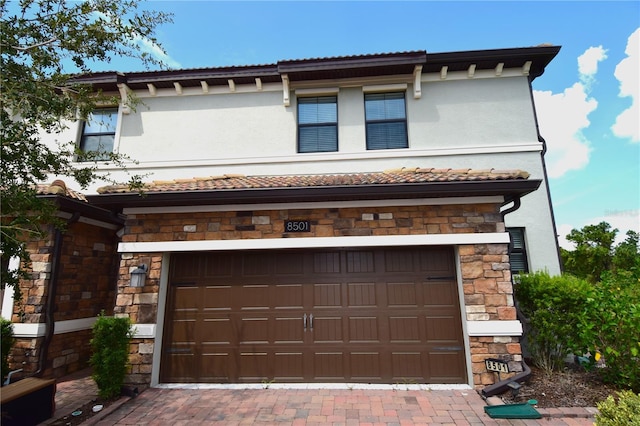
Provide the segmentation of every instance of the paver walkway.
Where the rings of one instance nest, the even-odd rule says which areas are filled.
[[[409,425],[558,425],[593,426],[593,410],[582,408],[552,409],[537,409],[545,416],[539,420],[519,420],[493,419],[484,413],[485,402],[475,390],[380,390],[358,389],[178,389],[150,388],[121,405],[97,423],[95,418],[86,424],[109,425],[243,425]],[[71,380],[63,379],[59,381],[56,396],[57,409],[55,419],[67,415],[75,408],[96,397],[97,389],[86,370],[73,376]]]

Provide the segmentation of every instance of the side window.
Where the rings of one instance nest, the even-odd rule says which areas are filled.
[[[298,98],[297,102],[298,106],[298,153],[321,152],[332,152],[338,150],[337,124],[337,96],[323,96],[319,97]]]
[[[393,93],[365,93],[366,142],[368,150],[408,148],[407,125],[406,119],[405,96],[404,92],[395,92]]]
[[[508,228],[507,231],[509,232],[511,241],[510,246],[510,252],[509,254],[510,258],[511,272],[514,274],[523,273],[527,273],[529,272],[525,240],[525,228]]]
[[[110,153],[113,151],[118,115],[118,110],[115,108],[109,108],[107,109],[100,109],[95,111],[90,115],[88,120],[83,125],[82,135],[79,146],[80,150],[85,153],[104,153],[93,157],[90,159],[104,160],[109,158],[105,153]]]

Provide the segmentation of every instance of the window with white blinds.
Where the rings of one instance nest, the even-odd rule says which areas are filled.
[[[405,103],[405,96],[404,92],[395,92],[391,93],[369,93],[365,94],[365,108],[366,130],[367,149],[371,150],[386,149],[407,148],[408,144],[406,114]]]
[[[527,273],[529,272],[525,240],[525,228],[507,228],[510,235],[510,259],[511,271],[513,274],[522,273]]]
[[[83,125],[83,129],[79,147],[82,152],[94,154],[87,159],[94,160],[105,160],[109,159],[109,155],[113,150],[118,117],[118,110],[114,108],[97,109],[90,114],[88,119]]]
[[[298,98],[298,152],[302,153],[317,152],[332,152],[338,150],[337,124],[337,96],[322,96],[318,97]]]

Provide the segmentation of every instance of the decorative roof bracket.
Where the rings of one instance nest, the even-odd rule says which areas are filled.
[[[413,72],[414,82],[413,87],[414,85],[414,98],[416,99],[420,99],[421,97],[421,83],[422,65],[416,65]]]
[[[290,94],[289,81],[288,74],[283,74],[281,75],[283,86],[283,103],[285,107],[291,106],[290,105]]]
[[[117,85],[121,99],[122,113],[127,115],[131,113],[131,96],[130,98],[131,91],[129,87],[124,83],[117,83]]]

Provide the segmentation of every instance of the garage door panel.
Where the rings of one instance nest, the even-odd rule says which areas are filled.
[[[417,303],[418,298],[416,285],[415,282],[386,282],[387,305],[388,307],[413,308],[418,306]]]
[[[332,251],[328,252],[319,252],[313,254],[313,274],[339,274],[342,269],[342,260],[341,252],[337,251]]]
[[[381,354],[375,350],[371,352],[352,352],[349,357],[350,361],[350,378],[357,380],[364,380],[379,381],[382,379],[381,372]]]
[[[312,284],[314,289],[313,298],[313,308],[331,307],[332,308],[341,307],[343,298],[342,295],[342,287],[341,283],[324,283],[320,284]]]
[[[305,377],[304,372],[305,371],[304,364],[304,356],[303,352],[276,352],[274,355],[274,379],[281,382],[286,381],[298,382],[304,380]]]
[[[228,279],[233,276],[234,268],[234,256],[228,253],[218,253],[216,254],[207,256],[203,258],[202,266],[203,278],[208,279],[222,280],[226,278]]]
[[[173,303],[173,309],[176,311],[186,310],[190,311],[197,312],[199,308],[199,300],[201,291],[198,287],[192,286],[193,287],[181,286],[174,286]]]
[[[209,286],[205,287],[202,297],[203,309],[205,311],[230,311],[232,308],[229,303],[232,297],[232,287],[229,285],[222,285],[218,286]]]
[[[305,257],[304,253],[288,252],[285,254],[275,254],[274,265],[275,268],[274,273],[277,275],[300,275],[304,274],[305,266]]]
[[[444,352],[432,352],[428,353],[427,361],[431,374],[429,378],[432,383],[460,383],[460,370],[464,368],[464,356],[462,350],[458,351]]]
[[[394,383],[419,383],[422,381],[424,372],[423,367],[423,354],[419,351],[415,351],[411,352],[391,352],[391,361],[392,379]]]
[[[427,282],[422,285],[423,295],[424,293],[424,305],[427,306],[432,305],[457,307],[458,305],[456,286],[454,282],[448,281],[442,282]]]
[[[234,330],[234,326],[230,318],[210,318],[202,320],[204,321],[201,339],[203,344],[228,345],[233,343],[235,334]]]
[[[320,351],[313,354],[313,376],[316,380],[327,381],[336,381],[340,382],[346,379],[344,362],[345,364],[345,355],[342,351],[324,352]]]
[[[351,317],[349,320],[349,342],[356,343],[368,342],[369,343],[380,343],[379,322],[377,317]]]
[[[417,316],[388,317],[389,329],[389,341],[393,343],[417,343],[421,341],[421,335],[425,335],[421,331],[420,322],[421,318]]]
[[[268,352],[241,351],[239,356],[238,375],[240,381],[249,382],[260,382],[264,380],[267,380],[273,377],[273,368],[272,370]]]
[[[303,309],[304,288],[302,284],[286,284],[282,285],[277,285],[273,286],[272,305],[275,309],[287,310],[298,309]]]
[[[316,315],[313,319],[313,330],[310,329],[310,318],[308,332],[312,337],[314,343],[343,343],[344,339],[344,324],[342,316],[328,316]]]
[[[260,309],[264,310],[269,309],[269,300],[270,286],[263,284],[258,285],[247,285],[234,287],[233,296],[234,294],[234,307],[237,307],[241,310],[253,310]]]
[[[460,335],[460,331],[458,327],[452,325],[455,319],[456,318],[448,317],[425,317],[427,342],[441,342],[445,341],[450,342],[461,342]]]
[[[280,316],[275,318],[274,337],[275,343],[291,343],[304,344],[304,332],[302,314],[291,317],[284,317]]]
[[[348,307],[377,307],[376,286],[375,282],[364,282],[362,283],[347,283],[348,293]]]
[[[179,344],[194,342],[196,339],[196,319],[187,319],[185,320],[177,319],[172,322],[171,332],[172,336],[172,342]]]
[[[384,272],[414,272],[415,269],[413,256],[405,251],[398,251],[388,250],[383,252],[384,256]]]
[[[187,383],[199,380],[199,375],[197,372],[198,356],[193,353],[173,353],[165,357],[165,361],[171,367],[166,371],[172,371],[176,373],[163,376],[163,380],[167,382]]]
[[[200,378],[200,382],[217,383],[227,383],[230,381],[229,376],[229,372],[235,370],[234,363],[234,358],[232,353],[228,351],[224,351],[220,352],[204,350],[201,357],[200,369],[201,373]]]
[[[374,251],[346,251],[346,273],[371,273],[375,272]]]
[[[253,317],[251,318],[243,318],[240,320],[239,339],[240,344],[269,344],[269,317]]]

